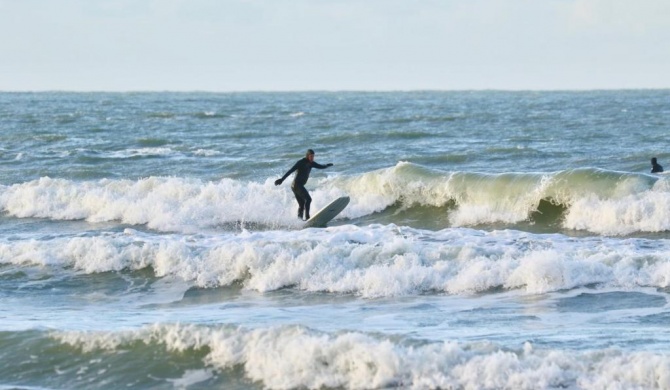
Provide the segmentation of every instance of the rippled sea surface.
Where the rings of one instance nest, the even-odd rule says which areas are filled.
[[[650,172],[651,156],[670,169],[667,132],[670,127],[670,90],[642,91],[543,92],[243,93],[0,93],[0,389],[125,388],[254,389],[332,388],[491,389],[614,389],[670,387],[670,179]],[[328,227],[303,229],[289,182],[273,185],[310,148],[316,150],[316,162],[335,164],[326,170],[313,169],[308,184],[314,212],[339,196],[350,196],[350,204]]]

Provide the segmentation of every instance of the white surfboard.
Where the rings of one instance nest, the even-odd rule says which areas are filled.
[[[349,196],[345,196],[337,199],[332,202],[320,210],[309,219],[302,228],[317,227],[325,227],[327,223],[337,216],[348,204],[350,200]]]

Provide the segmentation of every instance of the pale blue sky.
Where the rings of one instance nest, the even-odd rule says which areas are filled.
[[[107,90],[114,91],[145,90],[266,91],[287,90],[356,90],[569,89],[670,88],[670,0],[0,0],[0,90]]]

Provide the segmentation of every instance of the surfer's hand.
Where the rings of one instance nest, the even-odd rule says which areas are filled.
[[[282,179],[278,179],[273,183],[277,186],[281,185],[283,181]]]
[[[332,163],[328,163],[327,162],[326,167],[330,167],[334,165]]]

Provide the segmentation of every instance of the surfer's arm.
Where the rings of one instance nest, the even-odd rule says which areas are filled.
[[[286,172],[284,176],[283,176],[279,179],[275,181],[275,185],[279,185],[292,173],[298,169],[300,162],[299,160],[293,167]]]
[[[316,162],[312,162],[312,167],[319,169],[325,169],[325,168],[333,166],[333,164],[331,163],[327,163],[329,164],[322,165]]]

